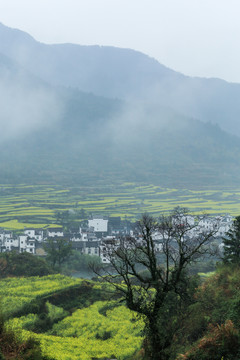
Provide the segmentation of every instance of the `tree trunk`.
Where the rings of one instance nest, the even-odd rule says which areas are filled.
[[[170,355],[167,351],[167,350],[171,344],[171,340],[168,335],[167,333],[165,337],[160,336],[158,325],[156,319],[154,320],[156,321],[152,320],[148,325],[148,333],[147,340],[148,340],[146,352],[149,353],[151,360],[169,360]]]

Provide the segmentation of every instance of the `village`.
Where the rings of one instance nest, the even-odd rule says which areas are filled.
[[[130,236],[135,238],[141,240],[140,234],[136,231],[136,226],[128,221],[122,221],[120,217],[105,217],[97,216],[87,220],[87,226],[65,232],[62,227],[50,227],[46,229],[42,229],[26,228],[20,235],[14,235],[12,231],[0,229],[0,246],[1,252],[8,252],[13,251],[21,253],[26,252],[40,256],[45,256],[44,244],[49,239],[57,240],[58,239],[64,239],[72,244],[72,249],[78,251],[83,254],[87,254],[93,256],[99,256],[103,264],[109,262],[105,255],[105,246],[110,242],[117,242],[122,236]],[[218,239],[221,247],[221,240],[232,226],[233,218],[229,215],[224,216],[208,217],[202,216],[199,221],[197,226],[192,226],[192,229],[188,231],[188,236],[194,236],[199,232],[204,230],[208,231],[214,228],[218,224],[214,237]],[[163,236],[158,230],[153,235],[156,251],[161,252]],[[195,220],[194,216],[189,215],[184,219],[190,226],[194,224]]]

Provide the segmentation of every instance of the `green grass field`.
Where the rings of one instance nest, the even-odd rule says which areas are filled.
[[[148,184],[122,183],[124,184],[112,185],[99,184],[96,186],[80,186],[70,187],[42,185],[37,185],[27,186],[23,184],[17,185],[0,185],[0,227],[7,229],[20,230],[26,227],[46,227],[56,225],[56,211],[64,211],[68,210],[73,213],[83,209],[89,214],[111,216],[121,216],[121,218],[131,220],[136,220],[142,213],[147,212],[156,216],[164,212],[167,212],[178,206],[188,207],[191,211],[196,213],[223,214],[228,213],[234,216],[240,215],[240,189],[232,190],[227,189],[223,190],[208,190],[196,191],[185,189],[170,189]]]

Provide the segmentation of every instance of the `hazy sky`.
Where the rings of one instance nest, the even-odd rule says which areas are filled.
[[[229,81],[240,82],[240,0],[235,0],[0,0],[0,22],[8,26],[24,30],[30,34],[37,40],[47,43],[58,43],[69,42],[81,44],[91,44],[108,45],[136,49],[149,55],[168,67],[192,76],[219,77]]]

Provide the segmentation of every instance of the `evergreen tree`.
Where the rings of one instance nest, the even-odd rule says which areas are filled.
[[[224,248],[224,255],[223,259],[225,263],[230,263],[239,264],[240,262],[240,216],[237,216],[234,221],[233,224],[232,228],[226,233],[227,237],[223,238]]]

